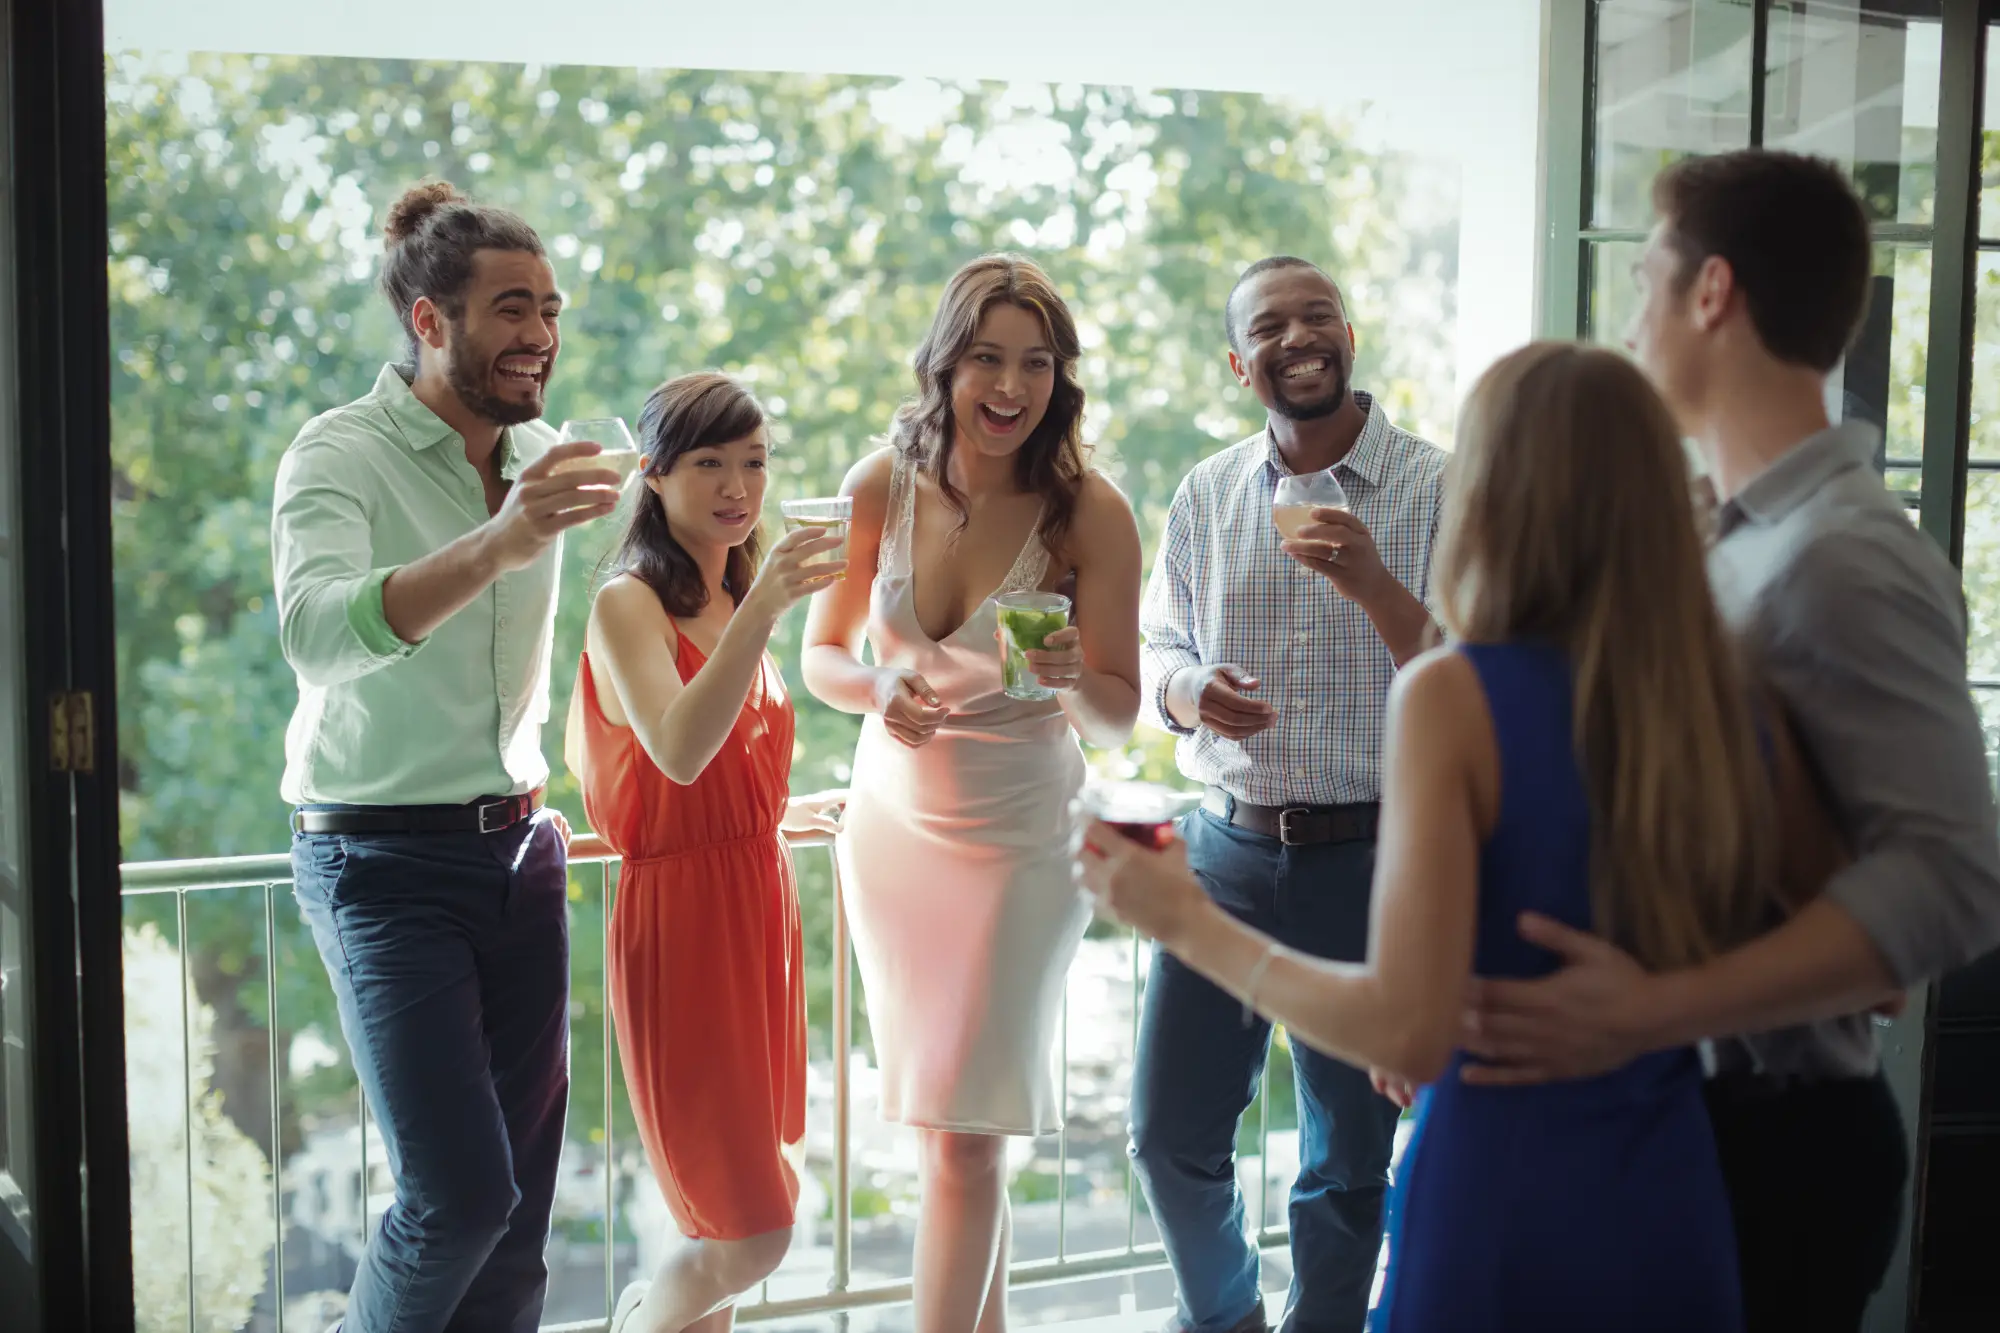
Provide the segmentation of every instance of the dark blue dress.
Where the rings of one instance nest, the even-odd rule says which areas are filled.
[[[1459,1081],[1463,1052],[1418,1102],[1414,1132],[1392,1186],[1387,1225],[1389,1253],[1382,1298],[1370,1333],[1731,1333],[1742,1328],[1734,1235],[1695,1053],[1686,1049],[1652,1054],[1595,1079],[1524,1088],[1479,1088]],[[1590,811],[1572,743],[1570,667],[1564,655],[1545,646],[1523,644],[1461,646],[1483,683],[1498,743],[1501,782],[1499,819],[1481,851],[1475,969],[1483,977],[1530,978],[1553,971],[1556,957],[1518,937],[1516,917],[1529,908],[1578,928],[1589,928]]]

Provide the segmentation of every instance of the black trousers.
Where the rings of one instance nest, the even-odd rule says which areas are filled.
[[[1856,1333],[1868,1303],[1884,1277],[1898,1238],[1908,1158],[1902,1119],[1883,1075],[1781,1087],[1724,1078],[1708,1084],[1707,1099],[1737,1229],[1748,1333]]]

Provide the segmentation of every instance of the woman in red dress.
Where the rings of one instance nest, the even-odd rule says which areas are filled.
[[[728,377],[704,373],[677,378],[652,393],[639,419],[643,492],[591,612],[566,738],[591,825],[623,859],[609,937],[608,988],[630,1100],[660,1190],[686,1238],[652,1279],[620,1294],[612,1333],[724,1333],[736,1299],[777,1269],[789,1244],[799,1185],[793,1159],[803,1135],[806,1057],[803,957],[795,879],[784,831],[834,828],[829,802],[788,797],[795,720],[780,672],[765,647],[782,614],[845,566],[821,558],[841,544],[817,529],[790,534],[758,569],[757,527],[766,484],[767,444],[761,407]]]

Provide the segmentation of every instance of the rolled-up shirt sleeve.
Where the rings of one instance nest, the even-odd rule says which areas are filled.
[[[2000,839],[1982,726],[1967,683],[1964,605],[1910,551],[1887,543],[1851,540],[1852,533],[1823,536],[1800,554],[1766,603],[1772,617],[1766,664],[1850,836],[1856,859],[1829,882],[1824,892],[1862,925],[1900,985],[1913,985],[1968,962],[2000,944]]]
[[[404,642],[389,625],[383,609],[383,585],[397,566],[373,567],[369,520],[358,486],[360,471],[335,437],[309,435],[296,442],[280,462],[273,505],[272,550],[282,655],[304,683],[321,688],[355,679],[415,654],[422,644]]]
[[[1193,539],[1193,500],[1188,481],[1183,481],[1171,504],[1157,553],[1155,567],[1142,601],[1140,627],[1143,638],[1141,654],[1141,701],[1148,721],[1177,736],[1194,734],[1176,721],[1166,707],[1166,690],[1176,672],[1202,663],[1193,635],[1194,607],[1190,570]]]

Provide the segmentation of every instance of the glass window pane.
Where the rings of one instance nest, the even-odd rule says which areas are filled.
[[[1644,228],[1651,223],[1650,182],[1661,168],[1683,157],[1748,145],[1753,11],[1747,0],[1602,0],[1596,11],[1595,143],[1592,226]]]
[[[1766,62],[1765,144],[1830,158],[1848,167],[1874,219],[1909,224],[1929,224],[1933,219],[1942,25],[1937,1],[1856,4],[1851,0],[1794,0],[1771,7]]]
[[[1990,25],[1987,34],[1983,121],[1980,215],[1980,234],[1982,238],[2000,238],[2000,34]]]
[[[1963,579],[1969,625],[1968,670],[1973,679],[2000,679],[2000,472],[1973,471],[1967,479],[1966,527],[1964,548]]]
[[[1888,488],[1902,498],[1913,523],[1918,519],[1928,346],[1931,256],[1928,250],[1879,246],[1875,252],[1875,276],[1867,315],[1855,345],[1829,382],[1829,413],[1839,420],[1860,419],[1875,425],[1884,436],[1877,455]]]
[[[1969,445],[1970,458],[1982,460],[2000,460],[2000,253],[1981,252],[1974,259],[1975,302]],[[1989,144],[1997,137],[1989,135]]]
[[[1865,419],[1883,432],[1886,458],[1914,464],[1922,457],[1929,322],[1931,256],[1927,249],[1878,246],[1875,251],[1875,275],[1867,315],[1855,344],[1829,384],[1829,393],[1838,396],[1829,408],[1838,419]],[[1907,483],[1914,489],[1915,476],[1911,473]]]
[[[1599,242],[1590,245],[1590,297],[1589,316],[1585,337],[1590,341],[1607,345],[1622,346],[1629,325],[1641,308],[1641,293],[1633,270],[1646,249],[1641,242]]]
[[[2000,790],[2000,688],[1974,687],[1973,696],[1980,713],[1985,739],[1989,775],[1996,788]]]

